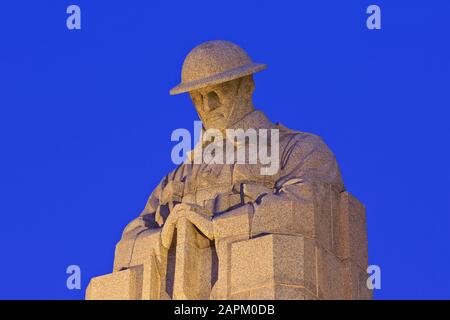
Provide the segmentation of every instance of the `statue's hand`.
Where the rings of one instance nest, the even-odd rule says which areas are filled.
[[[177,223],[180,218],[185,218],[193,224],[209,239],[213,239],[213,226],[211,214],[206,210],[202,207],[191,204],[181,203],[176,205],[169,215],[165,223],[161,232],[161,238],[163,246],[169,249],[173,239],[173,236]]]

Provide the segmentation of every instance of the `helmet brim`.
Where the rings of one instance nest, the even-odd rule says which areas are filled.
[[[236,68],[208,77],[185,83],[181,83],[176,86],[169,91],[170,95],[174,95],[191,91],[195,90],[209,86],[229,81],[236,79],[258,72],[267,68],[267,65],[252,62],[243,66]]]

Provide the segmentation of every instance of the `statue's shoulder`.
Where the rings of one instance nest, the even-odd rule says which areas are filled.
[[[321,137],[315,134],[296,130],[291,129],[287,127],[280,123],[276,123],[276,126],[279,130],[280,142],[284,147],[285,149],[296,146],[303,148],[328,148],[324,142]]]
[[[311,180],[320,181],[333,185],[339,190],[344,190],[343,182],[337,162],[333,153],[320,136],[310,133],[292,130],[280,124],[277,124],[280,131],[280,145],[282,150],[281,157],[281,168],[294,173],[294,175],[298,173],[307,174]]]

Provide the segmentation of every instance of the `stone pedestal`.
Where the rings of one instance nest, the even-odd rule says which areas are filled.
[[[90,282],[86,291],[86,300],[139,300],[143,298],[143,292],[142,288],[143,282],[143,265],[118,272],[114,272],[106,275],[93,278]]]
[[[86,299],[205,299],[211,298],[219,299],[372,299],[372,293],[366,286],[367,275],[366,270],[368,262],[365,214],[364,206],[350,194],[345,192],[339,194],[331,190],[324,190],[327,194],[325,202],[316,203],[305,218],[303,228],[306,232],[289,234],[261,234],[251,238],[235,237],[218,244],[219,255],[218,264],[215,245],[196,231],[195,227],[187,221],[182,221],[178,227],[176,240],[164,264],[154,256],[149,256],[145,262],[125,270],[92,279],[86,293]]]

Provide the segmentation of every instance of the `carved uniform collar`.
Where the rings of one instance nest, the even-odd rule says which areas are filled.
[[[243,129],[244,131],[250,128],[256,129],[267,129],[274,128],[275,126],[265,115],[262,111],[258,110],[254,110],[254,111],[248,114],[243,118],[230,127],[229,129]]]

